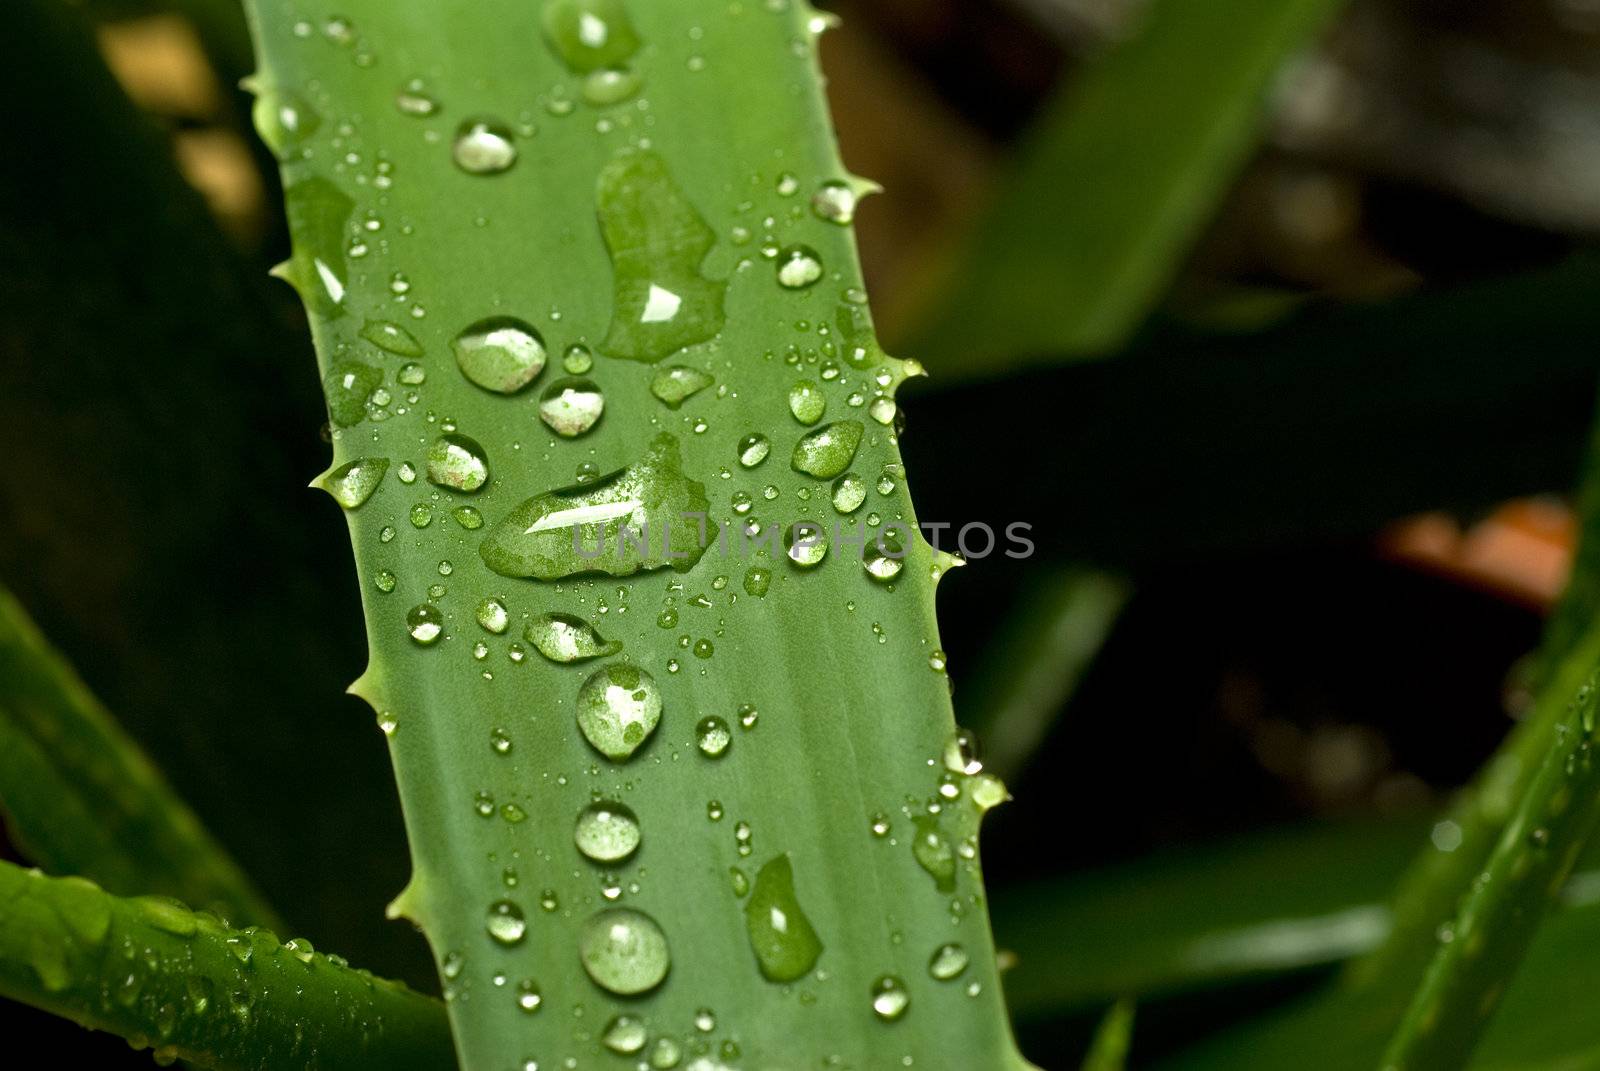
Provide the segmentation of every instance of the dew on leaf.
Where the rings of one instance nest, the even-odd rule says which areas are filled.
[[[258,91],[252,106],[252,120],[258,134],[277,159],[288,160],[299,154],[305,144],[321,125],[321,118],[303,98],[293,92],[274,88],[266,88]]]
[[[389,460],[385,458],[360,458],[347,463],[323,478],[321,484],[343,508],[353,510],[365,503],[376,489],[389,467]]]
[[[584,736],[597,751],[614,761],[625,762],[650,735],[659,723],[662,710],[662,699],[654,679],[643,670],[625,663],[617,663],[602,668],[590,676],[580,688],[577,698],[577,721]]]
[[[609,992],[622,996],[642,994],[658,986],[666,976],[672,963],[666,935],[650,916],[629,908],[611,908],[595,915],[584,923],[579,940],[580,959],[591,980]]]
[[[429,481],[437,486],[468,492],[479,490],[488,481],[489,471],[486,453],[481,445],[470,437],[452,432],[440,435],[430,447],[426,459],[426,474]]]
[[[796,420],[802,424],[813,425],[821,419],[826,407],[826,399],[819,386],[811,380],[802,380],[795,383],[790,389],[788,395],[789,409]]]
[[[785,543],[786,553],[790,561],[799,567],[808,569],[819,565],[826,557],[829,547],[826,534],[820,526],[810,522],[798,522],[785,531]]]
[[[712,758],[719,758],[726,753],[731,743],[731,732],[726,721],[714,715],[710,715],[700,720],[696,727],[696,744],[701,753]]]
[[[345,362],[334,366],[324,378],[323,383],[331,421],[337,426],[346,427],[357,424],[365,418],[367,401],[382,381],[382,373],[374,367],[357,362]]]
[[[452,341],[452,348],[458,365],[467,379],[484,389],[503,394],[512,394],[526,387],[545,368],[546,350],[542,336],[531,325],[512,317],[498,316],[478,321],[465,329]]]
[[[792,245],[779,252],[777,260],[777,279],[781,287],[793,290],[806,288],[814,284],[823,276],[823,265],[817,252],[806,245]]]
[[[490,937],[501,945],[510,946],[520,943],[526,935],[527,925],[522,909],[510,900],[499,900],[490,905],[487,913],[485,926]]]
[[[746,570],[743,581],[744,590],[749,595],[755,597],[764,597],[770,588],[771,576],[771,571],[764,566],[754,565]]]
[[[566,350],[563,356],[563,367],[570,375],[582,375],[588,373],[593,367],[593,360],[592,351],[586,346],[580,343],[573,343]]]
[[[802,908],[795,892],[792,863],[788,853],[773,856],[756,873],[754,889],[744,907],[747,935],[763,976],[770,982],[787,983],[801,979],[812,970],[823,950],[823,944]]]
[[[620,641],[606,641],[589,622],[575,615],[559,612],[548,612],[540,615],[528,622],[524,629],[524,639],[548,660],[563,665],[616,654],[623,648]]]
[[[597,424],[604,412],[605,400],[602,391],[592,380],[581,378],[566,378],[550,383],[541,396],[538,409],[541,420],[560,437],[571,438],[583,435]]]
[[[749,469],[760,465],[769,455],[771,447],[770,440],[764,435],[758,432],[746,435],[738,443],[738,459],[742,467]]]
[[[423,348],[414,335],[398,324],[386,320],[368,319],[364,323],[359,333],[361,337],[384,351],[402,356],[415,357],[422,355]]]
[[[603,107],[619,103],[635,95],[641,86],[641,79],[635,71],[626,67],[610,67],[593,70],[583,80],[581,92],[585,101],[592,106]]]
[[[983,770],[981,745],[976,733],[967,728],[958,728],[947,741],[942,752],[943,765],[951,772],[968,776],[975,776]]]
[[[669,408],[676,410],[690,397],[710,386],[715,381],[711,375],[701,370],[681,365],[670,365],[660,369],[653,378],[650,387],[651,393]]]
[[[842,514],[851,514],[864,503],[867,493],[866,481],[853,472],[847,472],[837,478],[832,487],[832,502],[835,509]]]
[[[599,863],[616,863],[625,860],[637,850],[641,841],[641,827],[635,813],[625,805],[611,801],[599,801],[590,804],[579,813],[574,832],[574,839],[578,848],[588,858]]]
[[[825,425],[805,435],[796,443],[790,463],[796,471],[822,479],[831,479],[846,471],[854,458],[864,432],[863,423],[853,420],[845,420]]]
[[[811,206],[815,215],[822,219],[842,226],[847,225],[853,221],[857,198],[851,186],[844,182],[831,180],[821,184],[812,195]]]
[[[606,1048],[619,1055],[630,1055],[642,1051],[648,1039],[648,1032],[644,1023],[636,1017],[625,1014],[620,1014],[612,1019],[606,1026],[601,1039]]]
[[[929,973],[935,980],[946,981],[955,979],[965,971],[969,963],[969,956],[963,946],[957,943],[949,943],[939,946],[933,953],[929,963]]]
[[[896,1021],[903,1017],[909,1007],[910,999],[903,982],[895,975],[883,975],[874,982],[871,992],[871,1006],[874,1013],[879,1019],[888,1022]]]
[[[867,546],[862,558],[862,565],[868,576],[879,583],[888,583],[895,579],[904,568],[906,552],[896,537],[885,530],[867,541]]]
[[[621,0],[545,0],[542,13],[542,26],[547,42],[570,71],[579,74],[622,64],[637,52],[641,42]]]
[[[496,175],[508,170],[517,162],[518,154],[512,130],[500,121],[485,116],[464,120],[457,129],[452,145],[452,156],[459,170],[474,175]]]
[[[415,643],[425,646],[435,643],[443,633],[443,616],[441,611],[431,604],[423,603],[412,608],[407,614],[406,620],[408,633]]]

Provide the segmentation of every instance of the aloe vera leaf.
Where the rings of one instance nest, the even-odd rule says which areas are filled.
[[[1600,670],[1594,670],[1578,690],[1558,724],[1540,766],[1527,783],[1488,860],[1463,895],[1459,909],[1440,931],[1439,946],[1383,1058],[1383,1067],[1401,1071],[1465,1066],[1477,1039],[1515,973],[1540,922],[1562,888],[1600,817],[1600,775],[1592,756],[1592,742],[1600,715]]]
[[[1004,624],[991,639],[962,699],[968,722],[988,744],[984,759],[987,767],[1002,778],[1016,776],[1033,753],[1093,662],[1131,595],[1130,583],[1116,575],[1079,566],[1037,569],[1019,606],[1009,611]]]
[[[1082,1071],[1122,1071],[1127,1065],[1128,1053],[1131,1046],[1135,1014],[1135,1006],[1131,1000],[1120,1000],[1109,1008],[1098,1026],[1082,1065]]]
[[[758,518],[769,533],[803,518],[832,522],[834,482],[882,524],[914,521],[895,444],[893,389],[914,367],[884,356],[871,338],[847,219],[861,185],[841,168],[819,89],[813,39],[826,20],[795,3],[708,9],[685,2],[348,3],[340,20],[307,20],[286,0],[252,4],[263,95],[295,98],[321,117],[315,132],[265,128],[282,155],[295,253],[285,271],[306,298],[336,425],[330,485],[346,501],[366,607],[372,662],[353,690],[371,701],[388,732],[412,847],[414,876],[394,908],[422,925],[441,964],[460,1054],[468,1069],[606,1059],[606,1049],[658,1054],[700,1044],[726,1063],[1019,1067],[997,981],[974,845],[979,813],[1005,795],[996,778],[949,770],[943,754],[955,728],[932,615],[934,579],[952,560],[907,535],[901,562],[862,558],[838,536],[818,565],[775,546],[741,554],[671,531],[674,553],[618,552],[590,565],[561,526],[577,520],[583,544],[705,498],[713,526]],[[536,652],[553,612],[580,618],[622,655],[558,663]],[[632,853],[586,857],[574,841],[577,822],[598,795],[618,843],[632,813],[640,838]],[[716,387],[652,398],[656,375],[677,364],[712,376]],[[592,381],[606,398],[600,420],[588,386],[551,383],[564,375]],[[746,897],[784,910],[747,913]],[[544,431],[545,417],[579,438]]]
[[[1256,142],[1272,81],[1291,54],[1307,45],[1340,7],[1338,0],[1212,0],[1154,0],[1131,36],[1066,84],[1027,137],[1014,170],[1003,184],[962,251],[950,281],[929,304],[927,324],[915,337],[919,351],[936,368],[962,376],[996,374],[1025,361],[1101,355],[1123,344],[1155,304]]]
[[[340,693],[365,657],[339,521],[303,483],[327,455],[315,432],[324,415],[309,345],[293,296],[238,257],[172,163],[169,140],[119,92],[74,8],[55,0],[9,4],[5,24],[12,62],[0,65],[0,91],[9,101],[48,100],[50,106],[13,108],[6,132],[29,152],[0,153],[0,407],[0,509],[11,520],[0,546],[0,575],[56,647],[299,933],[330,941],[375,971],[420,982],[434,974],[423,942],[383,919],[382,906],[406,872],[404,835],[386,755],[362,704]]]
[[[306,941],[281,942],[266,929],[232,930],[215,917],[160,897],[114,897],[84,878],[54,878],[0,861],[0,994],[150,1048],[164,1063],[180,1058],[199,1067],[223,1069],[327,1068],[443,1070],[453,1066],[447,1021],[439,1002],[313,950]]]
[[[48,644],[11,593],[0,588],[0,804],[13,840],[36,862],[55,874],[84,876],[117,893],[150,892],[176,897],[242,922],[276,924],[274,913],[247,877],[61,657]]]

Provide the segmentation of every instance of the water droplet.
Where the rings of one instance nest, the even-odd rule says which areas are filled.
[[[864,426],[860,421],[846,420],[826,425],[802,437],[795,446],[791,461],[792,466],[796,471],[822,479],[831,479],[846,471],[854,458],[864,432]]]
[[[288,160],[299,154],[305,144],[320,126],[321,118],[304,99],[293,92],[268,88],[259,91],[253,103],[252,117],[255,128],[262,140],[279,160]]]
[[[814,214],[820,218],[842,226],[850,224],[853,220],[857,198],[851,186],[844,182],[836,181],[829,181],[821,184],[812,196],[811,205]]]
[[[738,444],[738,456],[741,466],[748,469],[758,466],[766,459],[770,452],[770,440],[764,435],[760,433],[752,433],[743,437]]]
[[[787,983],[797,981],[812,970],[823,950],[823,945],[801,906],[795,892],[791,859],[787,853],[773,857],[757,871],[754,890],[744,907],[747,935],[763,976],[772,983]]]
[[[639,49],[640,40],[621,0],[547,0],[543,7],[542,22],[546,40],[569,70],[579,74],[624,63]]]
[[[525,1013],[535,1013],[542,1005],[542,993],[539,986],[531,979],[524,979],[518,983],[516,1000],[518,1008]]]
[[[826,407],[826,399],[819,386],[811,380],[802,380],[795,383],[789,390],[788,399],[789,408],[795,419],[804,425],[812,425],[818,422],[823,415]]]
[[[602,349],[611,356],[653,363],[680,349],[710,339],[720,331],[724,321],[723,300],[727,283],[704,278],[699,267],[715,241],[715,234],[671,178],[662,159],[653,152],[634,152],[616,159],[602,170],[596,189],[603,237],[611,258],[614,275],[614,305],[611,325]]]
[[[770,588],[771,576],[771,571],[763,566],[753,565],[747,569],[743,581],[743,587],[747,594],[754,597],[764,597]]]
[[[702,1033],[710,1033],[715,1030],[716,1020],[713,1010],[703,1007],[696,1010],[693,1020],[694,1027]]]
[[[396,574],[388,570],[381,570],[375,575],[374,583],[379,591],[386,594],[394,591],[397,584]]]
[[[714,378],[704,371],[680,365],[670,365],[659,370],[653,378],[650,389],[652,394],[671,409],[677,410],[684,401],[713,384]]]
[[[321,486],[328,491],[344,509],[356,509],[368,500],[381,481],[389,466],[388,458],[360,458],[346,464],[328,475],[321,482]]]
[[[811,568],[820,564],[826,556],[829,546],[826,534],[820,525],[809,522],[797,522],[785,532],[786,553],[790,561],[803,568]]]
[[[382,381],[382,374],[378,369],[356,362],[345,362],[335,366],[323,380],[330,419],[336,426],[347,427],[360,423],[366,416],[367,401]]]
[[[938,824],[936,816],[922,815],[914,819],[915,833],[912,844],[912,853],[916,861],[934,880],[940,892],[951,892],[955,889],[957,864],[954,851],[948,839]]]
[[[437,99],[427,93],[424,84],[420,79],[412,79],[396,94],[395,103],[398,110],[404,115],[420,118],[430,117],[438,112],[439,106]]]
[[[865,480],[855,473],[848,472],[838,477],[832,488],[832,502],[836,510],[842,514],[851,514],[862,505],[867,495],[867,486]]]
[[[549,612],[534,618],[524,628],[524,639],[531,644],[548,660],[562,664],[573,663],[616,654],[623,648],[619,641],[607,641],[586,621],[578,616],[559,612]]]
[[[936,949],[929,962],[929,973],[935,980],[946,981],[955,979],[965,971],[969,963],[969,955],[961,945],[956,943],[947,943]]]
[[[718,800],[709,800],[707,806],[707,816],[709,820],[715,822],[719,821],[724,817],[725,811],[722,803]]]
[[[568,378],[555,381],[543,392],[539,405],[539,416],[552,431],[565,438],[574,438],[587,432],[597,424],[604,411],[604,397],[598,385],[591,380],[580,378]]]
[[[524,388],[540,374],[546,362],[546,350],[542,336],[529,324],[511,317],[497,316],[478,321],[461,332],[451,343],[457,363],[466,378],[484,389],[504,394],[512,394]]]
[[[780,285],[787,289],[803,289],[815,284],[823,275],[823,266],[818,253],[808,246],[796,244],[788,247],[781,251],[777,259],[777,278]]]
[[[898,414],[898,408],[894,400],[886,396],[879,396],[872,401],[868,408],[869,415],[880,424],[886,426],[893,425]],[[886,478],[879,483],[881,493],[888,494],[894,490],[893,480]],[[887,489],[883,488],[886,481]]]
[[[634,1016],[622,1014],[613,1018],[607,1025],[602,1036],[602,1043],[613,1052],[624,1055],[630,1055],[643,1050],[648,1038],[648,1032],[644,1023]]]
[[[659,689],[650,675],[637,667],[622,662],[601,668],[583,683],[577,697],[577,721],[584,736],[595,749],[614,761],[626,761],[653,732],[660,720],[662,705]]]
[[[671,961],[666,936],[654,920],[641,912],[626,908],[612,908],[597,914],[586,921],[580,935],[579,948],[582,965],[595,984],[617,995],[628,996],[645,993],[659,985],[668,973]]]
[[[574,343],[568,347],[563,356],[563,368],[571,375],[582,375],[588,373],[593,367],[593,358],[592,353],[588,347],[580,343]]]
[[[480,117],[464,120],[457,130],[452,145],[452,155],[457,166],[464,172],[475,175],[491,175],[506,172],[516,163],[518,155],[511,129],[499,121],[491,118]]]
[[[416,338],[404,328],[390,321],[369,319],[363,325],[359,333],[361,337],[381,349],[400,356],[416,357],[422,355],[423,348]]]
[[[595,69],[584,78],[581,91],[584,100],[592,106],[603,107],[619,103],[635,95],[642,84],[639,76],[632,68],[620,67]]]
[[[443,633],[443,616],[438,607],[425,603],[413,607],[407,614],[406,620],[409,635],[415,643],[425,646],[435,643]]]
[[[624,469],[583,484],[548,492],[522,502],[484,538],[479,551],[488,567],[503,576],[554,579],[581,573],[603,572],[617,577],[670,566],[682,572],[692,567],[706,549],[695,526],[684,519],[704,514],[709,506],[704,486],[683,474],[677,442],[668,434],[658,435],[643,458]]]
[[[958,728],[947,741],[943,750],[942,758],[945,768],[952,772],[973,777],[984,769],[981,759],[981,744],[975,732],[965,728]]]
[[[513,741],[504,730],[497,727],[491,730],[490,737],[491,748],[496,754],[503,755],[509,754],[513,749]],[[477,647],[487,649],[484,645],[480,643]]]
[[[438,486],[468,492],[479,490],[488,480],[489,472],[486,454],[481,445],[469,437],[456,433],[445,433],[437,438],[429,449],[426,460],[426,473],[428,481]]]
[[[520,907],[510,900],[499,900],[490,905],[486,920],[486,930],[497,943],[507,946],[512,946],[521,942],[525,937],[527,928],[524,915]]]
[[[888,583],[895,579],[904,568],[906,552],[899,541],[891,532],[881,532],[869,540],[862,558],[863,568],[872,579],[881,583]]]
[[[701,753],[712,758],[719,758],[726,753],[731,742],[731,733],[728,725],[722,718],[712,715],[701,719],[696,727],[696,742]]]
[[[458,506],[452,510],[452,516],[463,529],[474,530],[481,528],[484,523],[482,513],[473,506]]]
[[[682,1055],[682,1047],[678,1041],[669,1036],[658,1037],[651,1049],[649,1060],[650,1067],[656,1071],[670,1071],[679,1065]]]
[[[909,995],[902,980],[893,975],[883,975],[874,982],[871,992],[871,1005],[874,1013],[881,1021],[890,1022],[899,1020],[908,1010],[910,1002]]]
[[[892,825],[888,816],[882,812],[877,812],[869,818],[869,827],[873,836],[880,839],[888,836],[892,831]]]
[[[574,834],[575,844],[584,855],[595,862],[616,863],[626,859],[636,851],[641,841],[641,830],[639,822],[633,811],[623,804],[610,801],[600,801],[588,805],[579,813]]]
[[[326,318],[342,316],[346,285],[346,233],[355,202],[338,187],[321,176],[296,181],[285,191],[285,208],[291,232],[295,237],[291,258],[285,267],[275,272],[288,279],[314,314]]]
[[[487,631],[496,635],[503,634],[509,626],[509,613],[503,602],[496,598],[489,597],[482,600],[476,608],[476,618],[481,627]]]

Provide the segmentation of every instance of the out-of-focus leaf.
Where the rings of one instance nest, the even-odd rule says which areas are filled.
[[[324,414],[298,310],[264,288],[275,285],[238,259],[172,164],[167,141],[120,93],[71,10],[57,0],[25,0],[6,9],[8,62],[0,65],[0,90],[9,101],[49,100],[49,107],[15,107],[7,116],[7,138],[25,151],[0,153],[0,445],[0,508],[8,522],[0,547],[0,576],[172,783],[301,933],[328,940],[385,974],[431,979],[420,942],[382,918],[382,905],[406,874],[404,842],[387,762],[362,705],[339,694],[363,660],[355,587],[337,542],[341,526],[304,482],[326,451],[315,431]]]
[[[231,930],[215,918],[162,898],[116,898],[82,878],[54,878],[0,862],[0,995],[73,1019],[84,1026],[118,1034],[140,1048],[150,1047],[163,1066],[181,1058],[196,1066],[241,1071],[275,1071],[286,1067],[366,1071],[448,1071],[455,1065],[444,1010],[440,1003],[315,951],[304,940],[282,944],[268,930]]]
[[[1135,1006],[1132,1001],[1124,999],[1119,1001],[1109,1009],[1100,1024],[1082,1066],[1083,1071],[1123,1071],[1127,1064],[1127,1057],[1131,1045],[1135,1014]]]
[[[990,639],[970,687],[962,692],[958,704],[967,714],[964,719],[986,744],[985,766],[1006,780],[1015,776],[1041,741],[1103,645],[1132,591],[1127,581],[1115,575],[1084,568],[1041,566],[1030,580],[1020,604],[1009,611],[1003,626]]]
[[[1433,291],[1369,306],[1309,310],[1277,329],[1250,338],[1167,329],[1150,332],[1136,350],[1118,361],[1082,364],[941,392],[937,379],[905,401],[911,423],[901,442],[909,466],[937,468],[947,477],[921,490],[924,515],[960,523],[985,521],[1000,533],[1012,522],[1030,522],[1039,551],[1104,565],[1131,565],[1214,550],[1363,536],[1385,521],[1427,508],[1477,509],[1517,495],[1573,486],[1595,397],[1597,361],[1592,340],[1600,335],[1600,255],[1585,253],[1540,271]],[[1003,461],[988,449],[951,450],[949,444],[984,428],[1003,429]]]
[[[274,915],[242,872],[58,654],[51,650],[15,598],[0,588],[0,806],[14,841],[52,874],[85,876],[117,894],[162,893],[199,905],[237,921],[274,925]]]
[[[968,243],[948,285],[938,292],[913,349],[938,371],[957,375],[994,374],[1023,361],[1102,354],[1123,344],[1162,294],[1186,252],[1257,140],[1269,86],[1289,56],[1312,39],[1341,5],[1336,0],[1153,0],[1134,34],[1065,86],[1020,151],[1020,161]]]

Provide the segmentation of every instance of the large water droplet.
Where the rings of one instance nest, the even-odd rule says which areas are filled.
[[[509,946],[517,944],[524,939],[527,927],[523,911],[517,904],[508,900],[501,900],[491,904],[487,914],[485,926],[488,933],[499,944]]]
[[[304,145],[320,126],[321,118],[304,99],[291,91],[272,89],[263,89],[258,92],[252,107],[253,124],[262,140],[279,160],[287,160],[299,155]]]
[[[789,408],[795,419],[804,425],[812,425],[821,419],[826,407],[826,399],[820,387],[812,380],[802,380],[795,383],[789,390],[788,399]]]
[[[680,365],[672,365],[661,368],[653,378],[650,389],[653,395],[671,409],[677,410],[685,400],[714,383],[713,377],[704,371]]]
[[[600,388],[592,380],[580,378],[565,378],[550,384],[541,397],[539,405],[539,416],[550,429],[562,437],[571,438],[584,434],[595,426],[603,414],[605,402]]]
[[[892,1022],[901,1018],[909,1008],[910,999],[902,980],[893,975],[883,975],[874,982],[871,993],[871,1003],[874,1014],[884,1022]]]
[[[810,522],[797,522],[785,532],[786,553],[790,561],[802,568],[811,568],[820,564],[826,556],[829,548],[828,540],[825,532],[820,526]]]
[[[549,612],[534,618],[524,627],[524,639],[531,644],[548,660],[562,664],[573,663],[616,654],[622,649],[622,642],[604,640],[590,623],[577,616],[559,612]]]
[[[912,843],[912,854],[916,861],[934,880],[940,892],[951,892],[955,889],[957,864],[954,849],[933,815],[923,815],[914,819],[915,834]]]
[[[780,285],[787,289],[803,289],[815,284],[823,275],[823,265],[817,252],[806,245],[793,245],[782,250],[777,259],[777,278]]]
[[[723,299],[727,283],[704,278],[699,267],[716,239],[713,231],[672,180],[662,159],[654,152],[632,152],[605,166],[598,180],[597,199],[602,232],[614,269],[614,302],[612,323],[602,349],[612,356],[648,362],[658,361],[672,352],[716,336],[724,322]]]
[[[408,611],[406,620],[408,632],[412,640],[418,644],[425,646],[433,644],[439,639],[443,631],[443,616],[436,606],[424,603],[416,606]]]
[[[499,598],[487,597],[478,604],[475,612],[477,621],[482,628],[493,634],[503,634],[509,626],[510,615],[504,603]]]
[[[613,1018],[607,1025],[602,1035],[602,1042],[609,1050],[622,1055],[629,1055],[642,1051],[648,1039],[648,1030],[642,1021],[632,1015],[622,1014]]]
[[[754,891],[745,906],[746,927],[751,946],[764,977],[773,982],[786,983],[798,980],[813,969],[823,949],[823,945],[796,898],[790,857],[786,853],[774,857],[761,867],[756,876]]]
[[[636,851],[641,841],[641,828],[635,813],[625,805],[611,801],[599,801],[586,806],[579,814],[574,833],[575,842],[580,851],[591,860],[603,863],[616,863],[626,859]]]
[[[359,458],[348,463],[323,478],[320,485],[328,491],[344,509],[356,509],[367,501],[380,483],[389,466],[388,458]]]
[[[318,176],[294,182],[285,192],[285,210],[294,240],[291,258],[282,272],[313,313],[325,318],[341,317],[347,286],[346,235],[354,201],[330,180]]]
[[[428,450],[426,473],[428,480],[438,486],[472,493],[484,486],[489,475],[486,453],[479,443],[469,437],[456,433],[445,433],[437,438]]]
[[[462,171],[475,175],[492,175],[506,172],[516,163],[518,156],[511,129],[500,121],[480,116],[463,121],[457,130],[452,145],[452,155],[456,164]]]
[[[617,995],[627,996],[645,993],[659,985],[670,970],[671,958],[666,936],[654,920],[641,912],[625,908],[614,908],[599,913],[586,921],[580,935],[579,948],[582,965],[595,984]]]
[[[363,325],[359,333],[362,338],[385,351],[402,356],[416,357],[422,355],[423,348],[414,335],[398,324],[386,320],[368,319]]]
[[[662,702],[658,687],[648,673],[632,665],[620,663],[603,667],[587,679],[580,688],[577,698],[577,721],[584,736],[595,749],[614,761],[626,761],[651,734],[660,721]]]
[[[769,455],[771,446],[770,441],[765,435],[758,432],[746,435],[738,442],[738,456],[741,466],[745,468],[753,468],[761,464]]]
[[[857,420],[845,420],[826,425],[802,437],[795,446],[791,461],[792,466],[796,471],[822,479],[832,479],[848,469],[860,444],[865,426]]]
[[[547,360],[543,337],[529,324],[511,317],[498,316],[476,322],[460,333],[451,343],[459,368],[468,379],[484,389],[504,394],[512,394],[525,387],[541,373]]]
[[[367,402],[382,381],[382,373],[376,368],[357,362],[344,362],[334,366],[324,378],[323,383],[331,422],[337,426],[348,427],[359,423],[365,418]]]
[[[580,74],[624,63],[639,49],[640,40],[621,0],[546,0],[542,13],[542,22],[546,40],[569,70]]]
[[[832,502],[836,510],[843,514],[851,514],[865,502],[868,489],[865,480],[855,473],[848,472],[838,477],[832,488]]]
[[[678,445],[670,435],[658,435],[645,456],[628,467],[595,480],[549,492],[524,501],[486,535],[479,550],[490,569],[504,576],[554,579],[582,573],[603,572],[617,577],[668,566],[685,571],[703,556],[705,547],[693,517],[704,514],[709,505],[704,486],[683,474]]]
[[[862,558],[862,566],[870,578],[881,583],[890,583],[901,573],[905,564],[906,552],[900,542],[892,533],[884,531],[867,540],[865,551]]]

